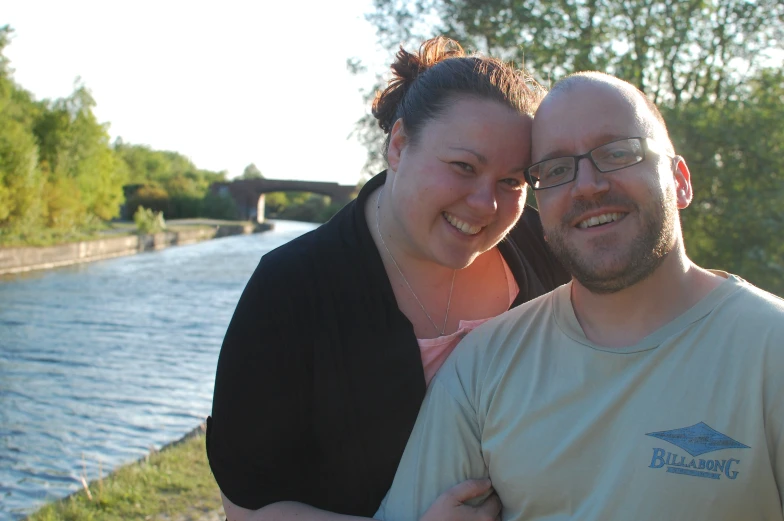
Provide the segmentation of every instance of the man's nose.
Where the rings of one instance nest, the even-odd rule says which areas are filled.
[[[592,161],[588,157],[578,160],[577,167],[576,177],[572,184],[572,193],[575,198],[591,198],[596,196],[609,190],[609,182],[606,176],[597,169]]]

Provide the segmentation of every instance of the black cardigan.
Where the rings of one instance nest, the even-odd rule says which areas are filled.
[[[224,339],[217,368],[212,415],[208,420],[207,451],[211,468],[223,493],[235,504],[252,510],[283,500],[299,501],[332,512],[372,517],[390,486],[426,390],[419,349],[412,325],[398,307],[381,258],[368,229],[363,211],[368,195],[386,179],[382,173],[365,184],[358,197],[324,225],[264,255],[243,292]],[[521,288],[513,307],[555,288],[570,278],[546,248],[537,211],[528,206],[514,229],[498,246]]]

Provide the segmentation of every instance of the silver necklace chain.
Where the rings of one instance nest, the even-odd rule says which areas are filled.
[[[376,225],[378,234],[383,246],[406,285],[413,296],[430,322],[439,334],[443,336],[445,332],[450,308],[452,295],[456,273],[457,270],[453,270],[453,273],[443,326],[440,330],[414,291],[391,252],[386,244],[380,231],[379,219],[380,201],[380,197],[383,191],[383,187],[377,196],[376,221]]]

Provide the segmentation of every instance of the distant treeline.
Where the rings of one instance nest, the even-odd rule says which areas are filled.
[[[226,172],[213,172],[197,168],[189,159],[175,152],[156,151],[144,146],[126,144],[119,139],[111,144],[106,124],[98,122],[93,112],[95,103],[85,85],[77,83],[72,94],[63,99],[36,101],[30,92],[15,83],[4,50],[10,40],[11,28],[3,25],[0,29],[0,244],[33,241],[44,234],[54,239],[100,228],[105,221],[118,217],[125,200],[124,185],[139,185],[141,194],[148,193],[165,200],[167,217],[203,215],[224,218],[234,218],[233,202],[207,193],[210,183],[226,180]],[[128,200],[130,206],[138,201]]]
[[[30,92],[14,82],[10,65],[4,53],[13,31],[9,26],[0,26],[0,244],[35,244],[55,242],[81,236],[105,228],[105,222],[115,218],[130,219],[139,205],[163,213],[165,218],[207,217],[225,219],[241,218],[231,197],[209,193],[211,183],[227,180],[226,172],[214,172],[198,168],[186,157],[176,152],[153,150],[146,146],[127,144],[118,138],[111,144],[107,124],[98,122],[93,112],[95,102],[86,87],[78,81],[71,95],[62,99],[36,101]],[[323,221],[336,210],[326,197],[306,194],[272,194],[268,196],[268,211],[282,218]],[[260,177],[262,173],[251,163],[241,177]]]

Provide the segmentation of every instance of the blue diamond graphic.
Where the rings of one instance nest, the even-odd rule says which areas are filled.
[[[694,457],[710,452],[726,449],[735,448],[749,448],[749,447],[713,429],[703,422],[692,425],[693,426],[667,431],[648,433],[646,435],[658,438],[673,444],[684,450]]]

